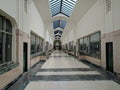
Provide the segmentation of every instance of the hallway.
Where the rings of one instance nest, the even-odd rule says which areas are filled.
[[[11,86],[8,90],[29,90],[120,90],[120,80],[110,73],[105,71],[100,68],[93,65],[83,60],[81,61],[79,61],[73,57],[61,51],[54,51],[53,53],[45,63],[41,64],[39,63],[28,72],[29,74],[22,76],[22,77],[21,81],[20,78],[15,84]]]
[[[10,0],[0,0],[0,90],[62,90],[120,90],[120,0]]]

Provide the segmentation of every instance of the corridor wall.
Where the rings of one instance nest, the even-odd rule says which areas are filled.
[[[113,72],[118,74],[116,75],[119,75],[120,73],[120,68],[119,70],[120,62],[120,54],[119,56],[120,50],[120,32],[120,0],[96,0],[96,1],[92,7],[90,8],[89,9],[82,18],[79,18],[78,16],[79,22],[78,21],[75,29],[74,27],[74,32],[75,30],[76,34],[72,34],[72,36],[71,35],[72,29],[67,32],[65,36],[65,33],[63,39],[64,44],[68,43],[69,39],[69,38],[77,36],[76,37],[78,38],[73,40],[76,41],[79,39],[92,34],[96,32],[100,32],[101,34],[100,38],[101,44],[101,50],[100,48],[101,53],[101,57],[99,59],[84,55],[80,55],[79,58],[80,59],[85,59],[90,62],[94,64],[104,68],[105,69],[107,69],[106,51],[106,44],[109,43],[113,43]],[[79,53],[79,49],[77,52]],[[75,21],[74,23],[76,23]],[[69,37],[70,35],[71,37]]]

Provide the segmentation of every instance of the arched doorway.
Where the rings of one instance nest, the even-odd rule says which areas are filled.
[[[55,40],[54,43],[54,49],[57,50],[61,50],[62,46],[61,48],[61,41],[59,40]]]

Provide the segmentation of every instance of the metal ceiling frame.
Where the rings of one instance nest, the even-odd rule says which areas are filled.
[[[76,3],[76,1],[74,0],[49,0],[49,3],[52,17],[58,15],[58,14],[62,14],[68,17],[70,17],[72,13],[74,7]],[[63,11],[66,10],[68,12]],[[66,7],[66,5],[67,5],[67,6]],[[67,9],[65,9],[65,8],[66,8]]]

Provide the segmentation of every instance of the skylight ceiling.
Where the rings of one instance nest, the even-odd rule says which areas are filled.
[[[60,28],[64,29],[66,25],[66,21],[64,20],[57,20],[53,21],[53,28],[55,29],[59,27]]]
[[[72,13],[74,7],[77,1],[78,0],[49,0],[50,7],[51,13],[51,15],[52,17],[59,14],[63,14],[68,17],[70,17]]]

